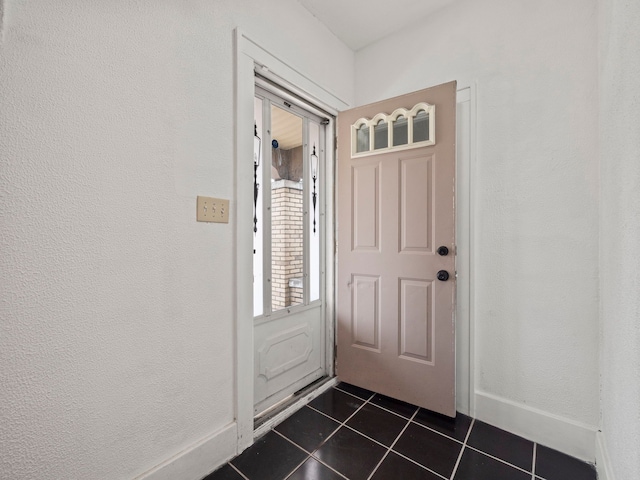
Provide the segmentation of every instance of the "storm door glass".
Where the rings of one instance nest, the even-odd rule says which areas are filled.
[[[303,304],[305,291],[304,270],[304,188],[303,133],[303,118],[272,104],[271,109],[271,131],[272,143],[269,149],[271,162],[271,288],[272,311]]]

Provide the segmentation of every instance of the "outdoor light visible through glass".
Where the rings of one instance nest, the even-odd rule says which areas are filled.
[[[258,135],[257,130],[257,125],[254,121],[254,234],[257,233],[257,204],[259,189],[259,184],[257,181],[257,174],[258,168],[260,164],[261,148],[261,139]]]
[[[316,153],[316,148],[315,143],[313,147],[313,152],[311,155],[311,162],[312,176],[313,186],[312,199],[314,216],[313,217],[313,229],[314,235],[316,232],[316,206],[317,200],[316,185],[317,177],[318,161],[318,157]]]

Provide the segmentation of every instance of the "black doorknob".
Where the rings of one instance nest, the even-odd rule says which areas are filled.
[[[447,256],[449,252],[449,249],[445,246],[441,246],[437,249],[437,253],[441,256]]]
[[[449,278],[449,274],[448,272],[444,270],[440,270],[437,274],[437,279],[441,281],[447,281]]]

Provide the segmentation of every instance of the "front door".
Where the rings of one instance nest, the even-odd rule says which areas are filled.
[[[259,415],[316,380],[326,375],[324,278],[323,257],[325,228],[324,215],[325,196],[324,159],[325,123],[323,118],[287,101],[276,93],[256,87],[254,127],[254,290],[254,415]]]
[[[455,143],[456,81],[343,112],[338,117],[338,208],[337,337],[337,374],[341,380],[450,416],[455,416],[455,341],[454,318],[455,292]]]

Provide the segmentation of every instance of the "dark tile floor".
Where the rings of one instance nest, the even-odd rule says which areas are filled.
[[[207,476],[206,480],[408,480],[596,480],[594,466],[461,414],[452,419],[342,382],[321,395],[259,439],[250,448],[215,472]]]

